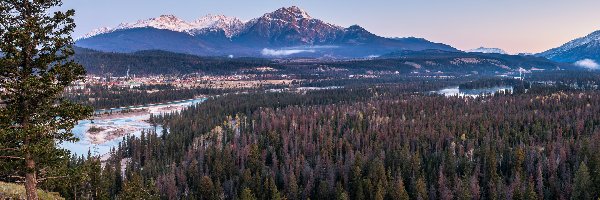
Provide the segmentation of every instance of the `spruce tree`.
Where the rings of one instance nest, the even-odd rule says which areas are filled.
[[[244,188],[241,194],[240,199],[243,200],[255,200],[257,199],[254,195],[252,191],[248,188]]]
[[[397,177],[394,185],[391,189],[390,194],[391,199],[402,200],[408,200],[409,198],[409,197],[404,184],[401,177]]]
[[[59,147],[58,143],[77,140],[70,130],[80,121],[91,115],[91,108],[72,103],[62,98],[63,91],[75,81],[83,79],[85,72],[84,68],[69,58],[75,53],[72,47],[73,41],[70,35],[75,27],[73,19],[74,10],[52,12],[51,9],[61,5],[61,0],[10,0],[0,2],[0,81],[0,99],[3,104],[0,109],[0,149],[2,162],[10,169],[5,175],[24,181],[28,199],[38,199],[36,191],[37,183],[51,177],[40,177],[42,169],[51,169],[61,165],[65,165],[65,159],[69,159],[69,152]]]
[[[136,173],[132,173],[130,177],[124,184],[123,191],[119,194],[118,199],[144,199],[148,200],[153,199],[160,199],[152,193],[155,193],[152,189],[153,186],[150,186],[144,185],[143,181],[140,175]]]
[[[427,186],[424,177],[422,177],[422,176],[418,178],[416,182],[414,194],[415,194],[415,199],[420,200],[424,200],[429,199],[427,190]]]
[[[589,169],[588,169],[587,165],[583,162],[581,162],[578,169],[575,174],[574,181],[574,186],[573,190],[572,199],[592,199],[591,195],[590,193],[593,187],[590,177]]]

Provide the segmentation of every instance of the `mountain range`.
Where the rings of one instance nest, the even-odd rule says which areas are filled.
[[[285,8],[281,8],[248,21],[222,15],[208,15],[192,21],[185,21],[173,15],[162,15],[158,17],[129,23],[122,23],[112,28],[107,27],[96,29],[76,40],[76,46],[102,52],[127,53],[133,53],[141,51],[156,50],[203,56],[253,57],[273,58],[292,57],[331,58],[372,58],[407,51],[418,51],[437,50],[447,52],[461,52],[451,46],[445,44],[432,42],[422,38],[409,37],[403,38],[387,38],[376,35],[357,25],[342,27],[314,18],[305,11],[295,6]],[[600,58],[600,31],[596,31],[584,37],[578,38],[559,47],[540,53],[531,55],[548,59],[556,62],[573,63],[592,63],[595,69]],[[482,47],[465,51],[470,53],[507,54],[502,49]],[[519,56],[528,56],[523,53]]]
[[[454,51],[458,50],[446,44],[432,42],[419,38],[387,38],[376,35],[357,25],[346,27],[337,26],[312,17],[306,12],[296,6],[281,8],[275,11],[245,22],[237,18],[220,15],[208,15],[192,22],[188,22],[171,15],[163,15],[158,17],[131,23],[123,23],[113,28],[99,28],[76,40],[76,46],[102,51],[128,53],[146,50],[160,50],[204,56],[223,56],[284,57],[329,57],[342,58],[371,57],[402,50],[410,50],[417,51],[431,49]]]
[[[121,30],[150,27],[153,28],[187,33],[191,35],[200,35],[203,33],[210,31],[223,31],[226,37],[231,37],[240,32],[243,28],[244,22],[237,18],[224,16],[225,15],[210,15],[210,14],[191,22],[187,22],[172,15],[162,15],[156,18],[151,18],[146,20],[142,20],[132,23],[122,23],[114,28],[104,27],[93,30],[79,39],[80,40],[90,38],[98,35],[105,34]]]

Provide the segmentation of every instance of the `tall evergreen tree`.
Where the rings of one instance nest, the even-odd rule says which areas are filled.
[[[240,199],[243,200],[255,200],[257,199],[249,188],[245,188],[244,190],[243,188]]]
[[[297,199],[298,195],[299,188],[298,187],[297,180],[294,174],[292,172],[289,177],[288,184],[289,184],[288,188],[287,197],[292,200]]]
[[[578,169],[575,174],[573,190],[572,199],[581,199],[583,200],[592,199],[590,192],[593,187],[590,177],[589,169],[588,169],[587,165],[583,162],[581,162]]]
[[[446,181],[446,177],[443,173],[443,169],[441,168],[440,167],[438,174],[438,191],[437,191],[439,194],[438,198],[440,199],[447,200],[451,200],[453,199],[453,195],[452,192],[448,186],[447,179]]]
[[[403,182],[401,177],[398,177],[396,181],[395,182],[394,187],[391,188],[390,195],[391,199],[402,200],[408,200],[409,198],[408,194],[405,188],[405,186]]]
[[[414,194],[415,194],[415,199],[420,200],[424,200],[429,199],[427,190],[427,186],[424,177],[422,177],[422,176],[418,178],[416,182]]]
[[[158,197],[154,195],[154,191],[149,188],[153,188],[145,185],[144,184],[140,175],[136,173],[133,173],[130,177],[124,184],[123,190],[119,195],[119,199],[158,199]]]
[[[199,199],[213,199],[214,195],[214,185],[212,179],[208,176],[203,176],[201,180],[200,181],[200,191],[202,198]]]
[[[75,81],[82,79],[85,72],[84,68],[70,59],[73,54],[71,34],[75,26],[73,19],[74,10],[52,12],[51,9],[62,5],[60,0],[9,0],[0,2],[0,50],[3,54],[0,58],[0,99],[4,104],[0,110],[0,145],[2,160],[12,166],[10,172],[1,172],[24,181],[28,199],[38,199],[36,191],[38,182],[48,178],[40,176],[42,169],[49,169],[66,164],[65,159],[69,158],[67,151],[58,147],[57,143],[76,140],[71,130],[78,121],[87,117],[91,114],[91,108],[72,103],[62,98],[63,90]]]

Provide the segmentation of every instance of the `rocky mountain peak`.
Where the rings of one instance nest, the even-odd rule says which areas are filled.
[[[262,18],[272,20],[270,19],[279,20],[290,22],[305,20],[309,20],[313,18],[306,12],[298,7],[294,6],[286,8],[284,7],[279,9],[273,12],[265,14]]]
[[[282,8],[277,11],[282,12],[286,12],[294,16],[299,19],[310,19],[312,18],[307,12],[296,6],[292,6],[287,8]]]
[[[591,33],[586,36],[575,39],[564,44],[559,47],[554,48],[535,55],[545,57],[549,59],[561,62],[573,62],[585,59],[591,59],[600,60],[600,54],[597,52],[600,52],[600,30]]]

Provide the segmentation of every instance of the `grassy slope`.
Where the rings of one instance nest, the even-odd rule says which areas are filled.
[[[0,182],[0,199],[24,199],[26,198],[25,193],[25,189],[23,185],[11,183]],[[60,196],[60,195],[56,193],[47,192],[42,190],[38,190],[38,194],[40,199],[44,200],[48,200],[65,199],[61,197]]]

